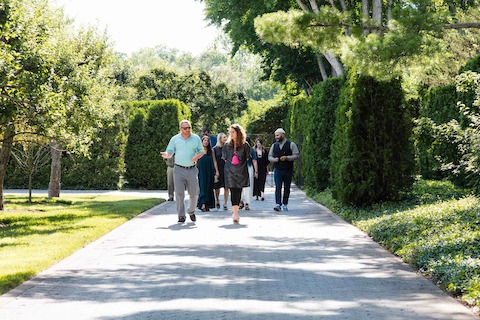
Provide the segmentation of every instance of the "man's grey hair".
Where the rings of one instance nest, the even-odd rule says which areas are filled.
[[[183,123],[187,123],[191,128],[191,124],[189,120],[183,119],[185,120],[180,121],[179,126],[180,127],[181,127]]]

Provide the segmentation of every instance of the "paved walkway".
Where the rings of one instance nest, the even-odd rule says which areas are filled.
[[[383,319],[399,320],[404,319],[426,320],[435,319],[461,320],[478,319],[468,309],[444,293],[423,277],[418,275],[396,257],[386,251],[359,231],[307,197],[301,190],[293,189],[288,212],[273,212],[273,189],[269,187],[265,202],[254,201],[251,211],[241,211],[240,225],[232,225],[229,212],[221,210],[198,214],[197,223],[176,224],[175,203],[167,202],[152,209],[126,223],[33,279],[0,297],[0,320],[57,319],[91,319],[100,320],[123,319],[301,319]]]

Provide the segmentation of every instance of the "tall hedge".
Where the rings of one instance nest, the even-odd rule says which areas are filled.
[[[257,119],[247,124],[247,134],[272,134],[279,127],[284,126],[284,120],[286,119],[289,109],[288,104],[282,102],[278,105],[270,108],[262,115]]]
[[[302,95],[299,95],[291,98],[291,104],[285,124],[286,138],[296,143],[298,147],[300,154],[302,154],[303,146],[303,141],[307,131],[306,123],[308,122],[308,99]],[[294,162],[294,171],[293,180],[298,186],[303,187],[304,183],[303,171],[303,160],[300,156],[300,159]]]
[[[330,164],[331,146],[333,135],[340,94],[345,81],[344,77],[338,77],[334,78],[330,78],[318,84],[313,88],[312,93],[307,102],[305,130],[302,151],[302,159],[303,161],[302,172],[305,188],[321,191],[330,186]]]
[[[171,137],[179,132],[179,120],[190,118],[190,113],[187,107],[183,102],[176,100],[161,100],[159,101],[142,101],[130,103],[129,107],[132,114],[129,124],[129,133],[125,153],[125,180],[127,188],[144,189],[166,189],[167,185],[166,174],[166,165],[160,154],[160,152],[165,150],[168,143]]]
[[[334,198],[344,203],[358,206],[371,204],[395,198],[401,190],[410,187],[413,181],[414,166],[413,147],[411,137],[412,127],[409,113],[404,103],[404,97],[399,78],[388,82],[380,82],[370,77],[358,75],[353,75],[348,78],[347,83],[343,90],[332,143],[332,193]]]

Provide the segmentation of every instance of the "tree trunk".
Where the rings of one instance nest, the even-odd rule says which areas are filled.
[[[32,183],[33,177],[33,173],[32,171],[29,175],[29,193],[28,202],[31,203],[32,201]]]
[[[340,76],[344,75],[345,72],[342,64],[339,60],[332,52],[328,51],[323,54],[332,67],[334,71],[334,75],[336,76]]]
[[[328,78],[328,75],[322,60],[322,58],[320,54],[315,54],[319,68],[322,78],[323,82],[324,81]]]
[[[382,7],[383,1],[381,0],[375,0],[373,1],[372,14],[372,19],[378,23],[378,27],[382,25]]]
[[[364,17],[364,18],[368,19],[370,17],[369,8],[369,0],[362,0],[362,13]],[[365,34],[363,35],[368,35],[370,31],[368,29],[364,29],[363,33]]]
[[[8,126],[5,128],[4,139],[1,146],[0,153],[0,211],[4,211],[4,196],[3,192],[4,186],[4,181],[6,169],[8,163],[12,148],[13,144],[14,134],[15,132],[13,126]]]
[[[392,14],[393,0],[388,0],[388,4],[387,17],[387,21],[388,19],[387,25],[390,20],[392,20]]]
[[[60,189],[61,167],[61,158],[62,152],[60,144],[56,141],[52,141],[50,145],[51,147],[51,153],[52,157],[51,170],[50,180],[49,184],[48,197],[60,197]]]
[[[317,4],[316,0],[309,0],[313,12],[318,14],[319,12],[319,8]],[[333,3],[332,5],[334,5]]]
[[[299,5],[303,11],[309,11],[309,8],[304,4],[302,0],[296,0]]]

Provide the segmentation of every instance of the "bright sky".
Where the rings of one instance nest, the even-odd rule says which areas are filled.
[[[114,43],[117,51],[129,54],[142,48],[149,47],[151,48],[163,44],[170,48],[174,48],[197,55],[204,51],[213,41],[219,32],[217,28],[208,25],[204,18],[204,4],[194,0],[68,0],[49,0],[54,6],[64,6],[66,14],[75,20],[76,25],[94,24],[102,30],[106,27],[111,39]]]

